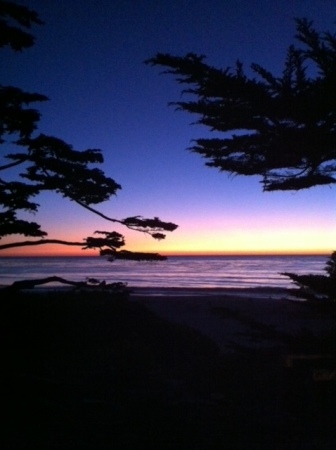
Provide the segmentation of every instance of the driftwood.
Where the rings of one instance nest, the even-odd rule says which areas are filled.
[[[15,291],[25,289],[32,289],[37,286],[44,285],[53,282],[57,282],[68,285],[73,286],[77,289],[81,289],[82,288],[111,290],[121,292],[126,292],[127,288],[127,283],[117,282],[107,284],[105,281],[101,281],[94,279],[89,279],[84,282],[77,282],[70,280],[65,279],[61,277],[55,276],[44,278],[15,281],[9,286],[4,287],[2,290],[11,290]]]

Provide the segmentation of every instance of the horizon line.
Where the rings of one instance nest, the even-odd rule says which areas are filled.
[[[220,257],[224,256],[241,257],[258,256],[262,257],[283,256],[330,256],[333,251],[329,252],[325,251],[313,252],[315,251],[308,252],[301,251],[296,252],[290,251],[288,252],[219,252],[157,252],[149,252],[152,253],[157,253],[168,258],[171,257],[201,257],[216,256]],[[39,254],[1,255],[0,253],[0,258],[48,258],[57,257],[62,258],[85,257],[99,257],[102,255],[96,254],[62,254],[56,253],[54,254]]]

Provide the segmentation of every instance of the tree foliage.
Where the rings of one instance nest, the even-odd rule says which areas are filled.
[[[39,205],[36,199],[41,192],[52,191],[110,222],[122,224],[130,229],[146,233],[159,240],[165,238],[165,232],[174,231],[178,225],[162,221],[158,218],[144,218],[140,216],[117,219],[106,216],[96,209],[96,205],[108,200],[122,187],[96,166],[104,162],[101,150],[89,149],[82,151],[75,149],[69,144],[58,138],[37,133],[38,123],[40,119],[40,112],[32,105],[48,100],[45,95],[26,92],[17,87],[0,85],[0,143],[3,150],[0,161],[0,238],[19,235],[31,238],[41,238],[36,240],[10,242],[0,245],[0,249],[48,244],[53,243],[100,250],[101,254],[107,254],[113,258],[132,259],[163,259],[160,255],[148,253],[117,252],[125,244],[124,237],[116,231],[95,231],[95,235],[76,242],[70,242],[57,239],[46,239],[47,233],[39,224],[22,217],[22,212],[38,213]],[[0,1],[0,47],[7,46],[15,51],[21,51],[34,45],[34,37],[30,32],[31,26],[43,24],[36,12],[26,7],[6,1]]]
[[[336,299],[336,252],[333,252],[328,260],[324,269],[327,275],[317,275],[313,274],[299,275],[292,273],[281,273],[290,278],[299,289],[293,292],[297,296],[305,298],[309,300],[314,300],[317,298],[321,298],[331,300],[335,305]]]
[[[174,75],[178,83],[186,87],[182,91],[192,100],[173,102],[177,109],[199,116],[196,123],[204,125],[221,137],[195,139],[191,150],[206,158],[206,165],[236,175],[260,175],[264,191],[287,190],[297,190],[336,183],[336,35],[329,32],[320,33],[314,27],[312,22],[305,19],[296,19],[296,38],[300,46],[291,45],[288,49],[282,74],[278,77],[258,64],[251,64],[252,77],[247,75],[240,60],[236,62],[235,68],[220,69],[206,64],[204,56],[190,53],[182,57],[159,53],[146,62],[151,65],[165,67],[164,73]],[[336,299],[335,270],[336,253],[334,251],[326,267],[327,275],[300,275],[284,272],[299,288],[299,294],[309,298],[319,296]]]
[[[242,62],[237,61],[235,68],[220,69],[206,64],[204,56],[190,53],[182,57],[159,53],[146,63],[166,67],[164,72],[175,76],[178,83],[187,87],[182,91],[192,99],[172,103],[179,109],[198,116],[197,123],[204,125],[215,132],[223,133],[223,137],[205,138],[196,139],[190,149],[206,158],[206,165],[237,175],[261,175],[264,191],[285,190],[298,190],[320,185],[327,185],[336,183],[336,35],[329,32],[319,33],[307,19],[296,19],[297,30],[296,39],[300,43],[299,47],[293,45],[289,47],[281,76],[276,76],[258,64],[251,64],[252,77],[246,75]]]
[[[336,280],[336,251],[334,251],[330,257],[326,264],[325,270],[328,274],[330,278]]]

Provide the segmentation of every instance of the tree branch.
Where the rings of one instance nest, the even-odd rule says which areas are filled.
[[[10,163],[6,165],[0,166],[0,171],[4,170],[17,166],[21,164],[26,160],[29,158],[24,158],[26,159],[22,159],[18,161],[16,161],[12,163]]]
[[[0,245],[0,250],[19,247],[32,246],[48,244],[58,244],[72,246],[79,246],[84,247],[87,245],[85,241],[81,242],[74,242],[66,241],[55,239],[41,239],[43,240],[35,241],[28,241],[16,242],[5,244]]]
[[[40,279],[32,279],[16,281],[10,285],[3,288],[0,290],[11,291],[15,291],[23,289],[33,289],[35,286],[47,284],[53,282],[57,282],[73,286],[76,288],[107,289],[111,289],[116,292],[123,293],[127,294],[127,284],[120,282],[115,282],[108,284],[104,281],[101,282],[97,280],[93,279],[89,279],[85,282],[77,282],[65,279],[61,277],[56,276],[53,276]]]
[[[156,232],[159,231],[173,231],[179,226],[175,225],[177,224],[164,222],[157,218],[151,219],[144,219],[139,217],[135,217],[123,219],[120,220],[111,218],[82,202],[73,198],[71,199],[84,208],[106,220],[114,223],[118,223],[125,226],[130,229],[134,231],[142,232],[148,234],[154,238],[159,240],[165,238],[165,235]]]
[[[110,222],[123,224],[124,223],[120,220],[111,218],[107,216],[93,208],[80,201],[73,198],[71,199],[76,202],[79,205],[93,213]]]

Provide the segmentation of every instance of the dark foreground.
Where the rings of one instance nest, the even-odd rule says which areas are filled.
[[[73,449],[194,449],[243,449],[334,450],[336,446],[336,380],[332,379],[335,357],[335,335],[320,340],[304,335],[289,339],[282,348],[256,349],[241,348],[223,356],[211,340],[188,328],[167,322],[140,304],[106,293],[53,292],[46,295],[26,294],[5,294],[1,295],[2,424],[3,449]],[[295,360],[291,367],[285,364],[285,356],[292,354],[333,356],[333,359]],[[327,375],[325,380],[316,381],[316,373]]]

